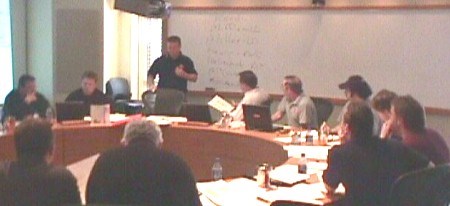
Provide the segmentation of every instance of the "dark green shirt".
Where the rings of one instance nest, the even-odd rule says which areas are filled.
[[[20,94],[19,90],[15,89],[10,92],[6,97],[4,103],[2,119],[2,122],[6,117],[11,116],[15,117],[16,120],[20,121],[24,119],[25,117],[34,115],[36,112],[41,118],[45,117],[46,110],[50,105],[47,99],[41,94],[37,92],[36,94],[37,100],[29,104],[25,103],[25,97]]]

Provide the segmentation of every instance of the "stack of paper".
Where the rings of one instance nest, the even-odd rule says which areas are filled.
[[[278,167],[277,167],[272,171],[270,173],[270,178],[277,181],[291,185],[298,183],[305,180],[309,178],[310,174],[302,174],[298,173],[298,166],[296,165],[282,165]]]
[[[331,149],[331,146],[313,146],[293,145],[286,145],[288,146],[283,146],[284,150],[288,151],[288,157],[295,157],[299,158],[303,152],[304,153],[305,153],[307,159],[313,159],[325,161],[327,160],[328,154],[329,149]]]
[[[161,125],[169,125],[173,123],[180,123],[187,122],[187,118],[185,117],[173,117],[169,116],[155,115],[151,115],[147,117],[146,120],[155,122],[156,124]]]
[[[245,178],[239,178],[229,181],[224,181],[222,180],[213,182],[201,183],[197,183],[197,187],[200,192],[209,200],[216,205],[226,206],[245,205],[259,205],[263,202],[257,200],[257,196],[258,190],[263,189],[258,187],[256,182],[252,180]]]

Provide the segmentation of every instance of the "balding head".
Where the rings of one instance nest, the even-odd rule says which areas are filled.
[[[146,139],[154,143],[156,147],[160,147],[163,142],[162,133],[160,127],[153,122],[149,121],[141,120],[134,120],[126,125],[125,128],[123,137],[121,141],[124,145],[128,145],[131,142],[138,139]]]

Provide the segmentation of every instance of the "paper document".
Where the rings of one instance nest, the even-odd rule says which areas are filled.
[[[288,157],[295,157],[299,158],[303,152],[304,153],[305,153],[307,159],[312,159],[326,161],[328,156],[328,150],[331,149],[331,146],[313,146],[293,145],[286,145],[288,146],[283,146],[284,150],[288,151]]]
[[[218,95],[215,96],[215,97],[208,102],[208,105],[221,112],[231,112],[234,108],[234,106],[224,99]]]
[[[229,181],[225,181],[221,180],[213,182],[201,183],[197,183],[197,187],[200,192],[204,195],[213,203],[217,205],[227,206],[244,205],[260,205],[261,203],[256,197],[257,193],[260,189],[255,181],[245,178],[239,178]]]
[[[164,125],[169,125],[173,123],[183,123],[187,122],[187,118],[185,117],[173,117],[169,116],[155,115],[151,115],[147,117],[146,120],[155,122],[157,124],[161,126]]]
[[[296,165],[282,165],[278,167],[277,167],[272,171],[270,173],[270,178],[277,181],[291,185],[305,180],[309,178],[310,174],[302,174],[298,173],[298,166]]]

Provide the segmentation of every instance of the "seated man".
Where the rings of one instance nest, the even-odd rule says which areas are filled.
[[[409,96],[401,96],[393,100],[391,110],[392,115],[391,117],[395,127],[399,130],[401,135],[403,144],[411,148],[428,157],[435,165],[449,163],[450,159],[449,149],[443,137],[437,132],[431,129],[425,127],[425,111],[420,103],[412,97],[408,95]]]
[[[244,96],[240,103],[237,106],[231,113],[233,120],[243,120],[243,111],[242,106],[243,104],[250,105],[262,105],[267,104],[269,107],[270,99],[270,95],[266,92],[258,87],[257,88],[258,81],[257,76],[250,70],[245,71],[241,72],[240,71],[239,76],[240,87],[243,93],[244,91]]]
[[[346,82],[339,84],[339,88],[344,90],[347,101],[340,113],[337,120],[339,123],[334,129],[333,127],[333,132],[337,132],[341,129],[341,125],[343,121],[344,114],[345,114],[350,101],[354,100],[359,101],[364,101],[369,105],[369,98],[372,93],[372,91],[368,83],[359,75],[351,75]],[[373,131],[373,135],[379,136],[381,128],[381,121],[378,116],[374,110],[372,110],[373,114],[374,122]]]
[[[372,100],[372,106],[375,110],[377,113],[379,117],[383,122],[382,129],[381,127],[380,137],[383,138],[391,138],[399,140],[401,140],[401,138],[399,132],[393,128],[392,124],[393,124],[391,117],[391,104],[392,102],[397,96],[394,92],[384,89],[382,90],[376,94]]]
[[[78,89],[70,93],[67,97],[65,101],[67,102],[74,101],[82,102],[87,105],[87,109],[91,105],[111,104],[112,100],[101,91],[97,88],[98,75],[94,72],[90,71],[87,71],[83,73],[81,80],[81,88]],[[89,109],[86,110],[87,114],[88,114]]]
[[[429,166],[430,164],[427,158],[404,146],[401,143],[387,139],[382,139],[372,135],[373,125],[373,114],[366,102],[351,100],[344,115],[343,130],[345,135],[349,135],[348,140],[341,145],[335,146],[329,151],[327,163],[328,167],[323,174],[323,179],[329,194],[332,194],[341,182],[346,190],[346,194],[343,200],[344,205],[387,205],[391,186],[398,177],[405,173]]]
[[[75,177],[66,168],[52,166],[51,163],[54,153],[54,141],[50,123],[44,120],[28,119],[22,122],[16,129],[14,135],[15,144],[18,161],[14,162],[5,162],[0,165],[0,199],[1,205],[53,205],[80,204],[81,200]]]
[[[272,115],[272,120],[277,121],[283,118],[284,115],[287,115],[288,124],[291,126],[302,129],[317,129],[318,127],[317,112],[314,104],[310,97],[306,96],[303,92],[302,84],[301,80],[297,77],[292,75],[293,76],[287,76],[285,77],[282,85],[283,87],[284,96],[280,103],[278,107],[277,112]]]
[[[43,95],[36,91],[37,86],[35,78],[30,75],[26,74],[19,77],[19,85],[18,89],[13,90],[6,96],[3,109],[2,122],[8,117],[13,117],[17,120],[21,121],[27,117],[30,117],[34,115],[44,118],[47,110],[50,105],[47,99]]]
[[[111,204],[144,205],[178,205],[195,206],[200,205],[198,194],[195,181],[188,165],[180,158],[173,154],[164,151],[160,149],[163,140],[160,128],[152,122],[148,122],[141,120],[137,120],[129,123],[125,128],[122,143],[125,145],[121,148],[113,149],[102,154],[96,162],[92,170],[88,181],[86,193],[86,201],[90,204]]]

